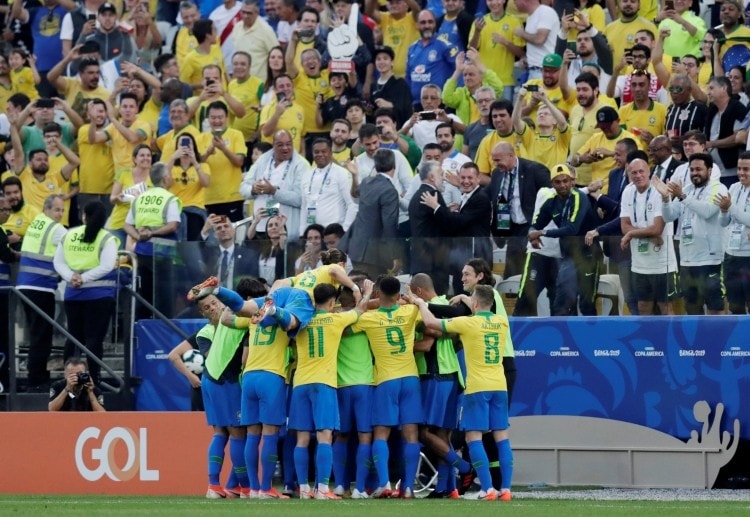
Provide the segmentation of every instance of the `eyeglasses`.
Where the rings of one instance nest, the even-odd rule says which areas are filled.
[[[709,40],[705,39],[701,42],[704,44],[713,44],[715,40]]]
[[[681,86],[671,86],[668,88],[670,93],[682,93],[683,91],[683,87]]]

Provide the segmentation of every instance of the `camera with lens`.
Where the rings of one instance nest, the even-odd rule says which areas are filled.
[[[80,385],[85,385],[90,381],[91,377],[89,373],[87,372],[77,372],[77,384]]]

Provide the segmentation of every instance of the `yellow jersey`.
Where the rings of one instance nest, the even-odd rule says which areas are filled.
[[[569,148],[571,156],[577,154],[582,146],[598,131],[596,114],[599,108],[608,105],[616,109],[618,109],[612,98],[600,95],[598,100],[587,113],[583,109],[578,103],[572,108],[569,119],[569,129],[571,136]],[[587,185],[591,183],[592,179],[592,171],[591,164],[582,164],[576,167],[576,183],[580,185]]]
[[[305,121],[304,110],[295,100],[284,112],[279,119],[276,126],[277,130],[282,129],[289,131],[292,136],[296,150],[302,151],[302,139],[305,134]],[[272,117],[277,105],[277,100],[275,99],[271,102],[262,108],[260,119],[259,126],[261,129],[265,123]],[[262,136],[262,141],[272,143],[273,136]]]
[[[223,87],[226,88],[226,83],[225,79],[226,75],[223,58],[220,47],[212,46],[208,54],[202,54],[196,49],[187,54],[184,60],[180,65],[180,80],[190,85],[195,85],[202,84],[203,68],[208,65],[215,65],[219,67],[221,71],[222,83]],[[201,92],[203,87],[193,88],[196,94]]]
[[[547,136],[541,135],[538,131],[532,131],[527,127],[525,133],[529,133],[533,137],[531,143],[526,146],[530,150],[528,158],[543,164],[550,170],[556,165],[567,161],[572,131],[571,131],[569,125],[566,130],[561,132],[556,124],[552,134]]]
[[[491,152],[493,147],[500,142],[507,142],[514,146],[515,152],[518,157],[524,158],[528,158],[528,154],[523,137],[515,132],[505,135],[499,135],[497,131],[492,131],[483,138],[478,147],[476,155],[475,162],[478,166],[480,171],[485,174],[491,174],[495,166],[491,158]]]
[[[463,344],[467,372],[465,394],[489,391],[507,391],[507,385],[502,362],[506,345],[506,337],[509,326],[507,318],[488,312],[479,312],[473,316],[465,316],[441,321],[443,331],[447,333],[458,334]]]
[[[332,285],[337,288],[341,285],[331,277],[330,270],[336,265],[332,264],[329,264],[310,270],[304,272],[291,278],[292,286],[293,287],[306,291],[312,300],[314,299],[313,294],[314,287],[320,284],[327,283]]]
[[[514,29],[523,27],[521,20],[516,16],[506,13],[496,20],[492,17],[491,13],[484,14],[485,26],[479,36],[478,50],[482,63],[488,68],[496,72],[505,87],[515,83],[513,76],[515,57],[506,47],[493,41],[493,34],[498,33],[512,43],[520,47],[525,46],[525,41],[514,34]],[[472,24],[469,37],[469,42],[474,36],[476,25]]]
[[[31,222],[38,216],[41,211],[25,202],[24,205],[19,211],[11,213],[7,221],[2,226],[3,230],[10,231],[21,236],[25,236],[26,230]]]
[[[667,107],[660,103],[651,100],[649,108],[645,110],[638,110],[634,102],[626,104],[620,108],[619,112],[620,122],[626,129],[632,133],[637,134],[639,129],[644,129],[655,136],[664,134],[666,126]]]
[[[28,165],[17,175],[22,184],[23,197],[26,203],[32,206],[40,212],[43,208],[44,201],[50,194],[63,194],[63,186],[66,182],[59,169],[54,173],[52,167],[41,180],[38,180],[31,171]]]
[[[173,185],[168,189],[182,201],[182,207],[192,207],[205,208],[204,187],[201,185],[197,170],[192,165],[186,169],[184,169],[176,163],[171,172],[172,173]],[[210,166],[201,163],[201,170],[206,174],[210,176],[211,172]]]
[[[535,85],[539,86],[540,91],[544,91],[546,96],[556,108],[564,112],[565,115],[569,115],[572,108],[577,102],[574,95],[570,95],[570,97],[566,99],[563,95],[562,89],[558,86],[551,88],[547,88],[544,84],[542,79],[534,79],[527,81],[526,85]],[[536,119],[538,108],[544,104],[540,103],[527,115],[536,123]],[[531,101],[531,92],[528,92],[524,99],[527,104]]]
[[[630,48],[635,44],[635,36],[638,31],[645,30],[650,30],[654,35],[658,36],[658,32],[654,24],[648,20],[654,17],[648,18],[639,16],[631,21],[625,22],[619,19],[611,23],[604,29],[603,33],[606,37],[613,52],[613,63],[619,63],[623,56],[625,49]]]
[[[416,22],[411,13],[407,13],[404,17],[399,20],[394,19],[390,13],[386,13],[380,12],[381,20],[379,25],[382,32],[383,45],[391,47],[395,53],[395,57],[393,61],[393,74],[399,77],[406,77],[406,66],[409,46],[420,38],[419,32]]]
[[[77,78],[71,78],[61,77],[60,79],[64,80],[65,84],[61,92],[65,97],[66,101],[76,113],[85,118],[88,108],[88,102],[92,99],[100,99],[105,101],[109,98],[110,93],[107,89],[100,85],[94,90],[84,92],[82,89],[82,82]]]
[[[302,108],[304,116],[304,123],[303,127],[305,133],[329,132],[331,127],[330,123],[322,127],[317,125],[316,118],[317,105],[316,98],[318,94],[322,94],[325,101],[335,95],[330,87],[329,70],[322,70],[319,76],[313,78],[302,71],[300,71],[294,80],[295,102],[299,104]]]
[[[219,148],[207,158],[206,163],[212,172],[211,183],[204,190],[205,204],[214,204],[240,201],[244,199],[238,190],[243,178],[242,167],[231,164],[224,154]],[[227,127],[220,136],[224,143],[230,151],[243,157],[247,155],[247,146],[241,132]],[[204,133],[204,144],[207,148],[214,137],[214,133]]]
[[[416,324],[422,320],[418,308],[413,305],[396,305],[390,308],[382,308],[362,314],[357,322],[352,327],[352,332],[366,332],[375,361],[374,368],[374,379],[376,385],[391,380],[407,377],[418,377],[418,371],[413,351]]]
[[[31,69],[25,66],[18,69],[14,69],[10,70],[10,77],[14,93],[22,93],[28,96],[32,101],[40,97],[36,87]]]
[[[720,52],[720,58],[723,58],[727,50],[736,45],[743,45],[750,48],[750,28],[744,25],[740,24],[730,33],[726,35],[726,40],[721,47]]]
[[[193,34],[191,34],[188,28],[183,26],[178,31],[175,37],[175,56],[181,69],[185,59],[189,53],[195,50],[198,46],[197,40]],[[215,48],[220,52],[221,45],[217,37],[216,43],[212,47],[212,52]]]
[[[91,194],[110,194],[114,183],[114,165],[111,146],[111,142],[90,144],[88,138],[89,124],[86,124],[79,129],[77,139],[79,156],[81,163],[79,167],[80,193]]]
[[[132,154],[134,149],[138,144],[129,142],[122,133],[111,124],[103,130],[111,144],[112,159],[114,166],[116,172],[132,168],[134,164]],[[135,132],[143,139],[140,143],[150,145],[153,131],[151,125],[145,121],[141,121],[136,119],[128,129]]]
[[[138,115],[137,120],[147,122],[151,127],[152,133],[155,137],[155,133],[158,126],[158,121],[161,108],[153,99],[149,98],[145,103]]]
[[[228,93],[242,103],[246,110],[245,116],[241,118],[230,116],[230,127],[242,132],[245,142],[255,140],[257,131],[259,126],[260,112],[252,108],[253,106],[260,107],[260,101],[263,91],[264,83],[256,77],[251,77],[241,82],[234,78],[228,85]]]
[[[339,347],[344,330],[357,321],[359,314],[355,309],[347,312],[333,313],[325,311],[316,311],[305,329],[296,336],[297,359],[297,368],[294,378],[294,386],[315,383],[320,383],[337,388],[337,360]]]
[[[235,318],[235,328],[249,328],[249,350],[243,373],[251,371],[266,371],[286,378],[287,358],[287,349],[290,341],[288,335],[277,325],[266,327],[251,324],[249,318]]]
[[[608,138],[600,129],[578,150],[578,154],[583,154],[598,148],[602,148],[613,151],[617,142],[625,138],[630,138],[635,141],[639,149],[645,150],[642,140],[627,130],[621,129],[619,134],[612,138]],[[591,163],[592,174],[590,179],[597,180],[601,179],[603,183],[602,192],[605,195],[608,191],[609,172],[617,166],[613,157],[606,157],[604,159]],[[579,179],[576,184],[583,184]]]
[[[179,143],[179,137],[184,134],[188,134],[192,136],[198,148],[196,155],[205,153],[207,149],[204,143],[204,139],[199,129],[191,124],[189,124],[177,130],[173,129],[157,138],[156,143],[158,148],[161,152],[161,163],[167,163],[174,153]]]

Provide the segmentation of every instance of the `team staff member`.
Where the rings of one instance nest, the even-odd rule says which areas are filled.
[[[389,449],[387,443],[392,427],[401,426],[404,442],[404,475],[401,486],[401,493],[404,498],[414,498],[413,485],[417,470],[421,446],[418,441],[418,427],[422,420],[422,410],[418,371],[413,353],[416,322],[422,320],[416,307],[408,305],[398,305],[400,294],[400,282],[394,277],[385,277],[380,282],[379,310],[366,312],[352,328],[353,332],[364,331],[368,338],[375,361],[374,371],[376,384],[373,396],[373,424],[374,438],[372,454],[378,478],[378,487],[372,494],[372,498],[383,498],[392,495],[388,472]]]
[[[294,452],[295,468],[300,488],[300,499],[341,499],[329,489],[329,478],[331,473],[333,457],[331,444],[333,431],[339,429],[339,416],[336,390],[337,378],[336,373],[337,355],[343,331],[358,320],[360,310],[333,313],[337,290],[333,285],[324,283],[316,286],[313,291],[315,311],[304,332],[296,337],[298,367],[295,372],[288,427],[297,431],[297,442]],[[308,479],[309,448],[311,430],[316,430],[317,446],[315,461],[317,483],[313,494]],[[372,290],[372,281],[365,281],[364,292],[358,309],[365,309]]]
[[[153,285],[154,271],[152,267],[154,253],[154,243],[163,247],[175,244],[181,219],[182,204],[178,197],[167,190],[173,182],[171,173],[165,164],[157,163],[152,166],[149,175],[152,186],[132,202],[130,210],[127,215],[124,228],[126,233],[136,241],[135,252],[139,256],[141,294],[149,301],[153,301]],[[139,303],[139,318],[150,316],[150,311]]]
[[[22,244],[19,271],[16,284],[19,290],[46,315],[54,320],[55,308],[55,293],[59,279],[53,264],[54,255],[66,232],[65,228],[60,224],[64,211],[63,195],[53,194],[45,199],[42,212],[30,223]],[[28,305],[24,304],[28,328],[33,330],[30,334],[28,361],[28,383],[29,391],[48,391],[49,373],[47,369],[47,361],[52,347],[53,327],[35,310]]]
[[[104,228],[107,219],[106,208],[100,201],[92,201],[83,207],[83,225],[70,230],[65,236],[54,257],[54,267],[57,272],[67,283],[64,298],[69,333],[101,360],[103,356],[103,341],[108,329],[115,303],[117,274],[115,267],[117,261],[118,239]],[[69,340],[65,344],[64,359],[79,355],[83,352],[76,349],[75,344]],[[94,361],[90,369],[93,381],[98,384],[100,380],[100,366]]]
[[[501,359],[504,352],[509,326],[508,319],[492,313],[491,308],[494,302],[494,288],[480,285],[475,288],[470,300],[473,315],[440,321],[430,313],[427,302],[412,296],[412,302],[416,303],[427,328],[458,334],[464,346],[467,371],[466,386],[461,411],[461,427],[466,433],[466,439],[472,463],[477,470],[482,486],[477,499],[510,501],[513,466],[513,456],[509,440],[508,401],[507,385]],[[493,488],[487,453],[482,443],[482,433],[487,430],[491,431],[497,446],[502,474],[500,494]]]

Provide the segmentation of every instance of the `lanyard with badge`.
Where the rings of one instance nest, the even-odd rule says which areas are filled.
[[[306,220],[307,224],[316,224],[316,205],[317,201],[322,194],[328,178],[331,168],[331,163],[324,169],[325,173],[319,189],[318,194],[314,199],[311,196],[313,182],[316,172],[321,169],[316,168],[313,170],[307,192],[309,203],[310,203],[307,208],[307,215]]]
[[[270,184],[271,177],[276,167],[274,167],[274,162],[273,158],[269,161],[269,166],[266,172],[267,173],[263,175],[263,179]],[[292,161],[291,159],[286,161],[286,165],[279,185],[283,184],[288,174]],[[266,201],[266,208],[278,208],[278,204],[271,195]]]
[[[732,227],[728,244],[728,248],[734,250],[740,249],[743,235],[745,229],[745,225],[739,222],[735,221]],[[744,187],[738,192],[737,201],[738,206],[742,194],[745,193],[745,202],[743,211],[747,212],[750,205],[750,188]]]
[[[649,249],[649,238],[638,238],[637,249],[638,253],[648,253]],[[648,224],[648,201],[650,197],[651,187],[649,187],[644,198],[643,213],[643,221]],[[633,204],[633,220],[635,226],[638,221],[637,216],[637,197],[638,193],[636,189],[634,189]]]
[[[681,243],[684,245],[689,245],[693,243],[693,239],[694,235],[692,226],[693,214],[692,210],[689,211],[685,220],[682,227],[682,234]],[[696,200],[700,200],[706,186],[703,186],[699,191],[695,191],[692,193],[696,199]]]
[[[499,191],[497,202],[496,230],[509,230],[511,226],[511,213],[510,200],[513,194],[514,182],[515,175],[510,170],[502,180]],[[506,185],[506,178],[507,180],[507,195],[505,189]]]

